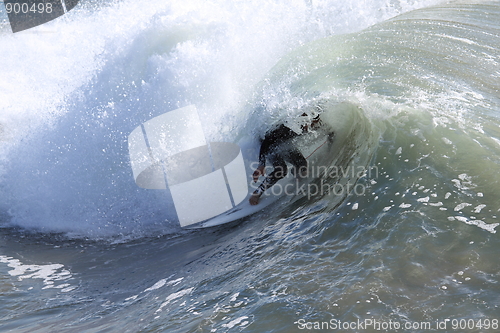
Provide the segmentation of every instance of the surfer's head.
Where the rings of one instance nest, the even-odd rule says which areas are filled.
[[[302,131],[306,132],[310,129],[314,129],[318,127],[321,123],[320,117],[320,113],[317,111],[313,109],[306,111],[301,114],[298,121]]]
[[[288,118],[285,122],[285,126],[286,126],[296,133],[301,134],[315,129],[321,125],[320,113],[321,113],[319,108],[308,108],[301,110],[298,116]]]

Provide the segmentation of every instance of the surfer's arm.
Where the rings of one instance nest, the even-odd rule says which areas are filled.
[[[259,154],[259,164],[257,168],[252,175],[254,182],[257,182],[258,178],[262,175],[264,175],[264,171],[266,162],[266,157],[270,149],[271,142],[270,141],[267,137],[262,141]]]
[[[255,183],[257,181],[262,174],[263,176],[264,172],[265,166],[260,166],[259,164],[259,166],[254,172],[252,176]]]
[[[266,161],[266,157],[270,150],[270,147],[272,143],[272,142],[266,135],[266,138],[262,141],[259,154],[259,168],[261,167],[265,167]]]

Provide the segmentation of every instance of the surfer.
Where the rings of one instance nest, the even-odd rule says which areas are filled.
[[[307,175],[307,160],[303,155],[290,141],[294,138],[308,132],[310,128],[312,129],[321,124],[319,113],[311,110],[310,114],[303,113],[296,122],[289,124],[282,124],[267,132],[262,140],[259,155],[259,164],[257,168],[253,173],[253,181],[256,183],[260,176],[265,174],[264,173],[267,158],[273,166],[273,170],[252,194],[249,199],[250,205],[257,205],[261,196],[265,191],[287,175],[288,172],[286,162],[291,163],[295,169],[295,174],[304,177]]]

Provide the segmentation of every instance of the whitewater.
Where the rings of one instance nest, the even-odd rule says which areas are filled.
[[[0,4],[0,286],[0,332],[381,332],[496,332],[500,323],[500,299],[498,251],[500,168],[500,1],[379,0],[207,1],[91,1],[82,1],[72,11],[46,24],[13,34],[4,9]],[[341,184],[350,191],[309,195],[296,200],[286,198],[256,214],[228,225],[200,230],[183,230],[176,219],[175,207],[164,190],[140,189],[133,180],[127,138],[137,126],[166,112],[190,105],[196,106],[208,141],[240,143],[263,135],[270,126],[297,117],[304,108],[319,107],[332,113],[335,151],[324,158],[326,170],[339,172],[315,183]]]

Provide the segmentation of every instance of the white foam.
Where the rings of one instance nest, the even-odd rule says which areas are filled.
[[[76,288],[67,283],[59,284],[55,283],[58,281],[66,281],[73,277],[70,271],[64,268],[64,265],[60,264],[34,265],[25,265],[20,260],[5,256],[0,256],[0,262],[5,264],[13,269],[8,272],[12,277],[17,277],[18,281],[22,281],[28,279],[42,279],[44,286],[42,289],[54,288],[55,289],[60,289],[64,292],[70,291]]]
[[[139,295],[134,295],[132,296],[131,296],[125,299],[125,301],[133,301],[137,299]]]
[[[491,233],[496,233],[496,228],[500,223],[487,223],[481,220],[473,219],[469,219],[463,216],[451,216],[447,219],[451,221],[456,220],[470,225],[474,225],[478,227]]]
[[[484,204],[480,204],[474,208],[474,213],[480,213],[482,209],[486,207],[486,205]]]
[[[240,293],[238,292],[234,294],[231,296],[230,302],[235,302]]]
[[[152,286],[144,290],[145,292],[150,291],[152,291],[158,289],[162,287],[166,284],[167,280],[168,279],[161,279]]]
[[[466,203],[460,203],[462,204],[458,204],[454,209],[454,211],[460,211],[466,207],[468,206],[472,206],[472,204]]]
[[[418,202],[422,202],[425,203],[429,202],[430,198],[428,195],[427,197],[425,197],[417,199]]]
[[[453,143],[452,141],[445,137],[443,137],[442,140],[448,145],[452,145]]]
[[[169,295],[162,304],[161,304],[159,309],[154,312],[156,313],[161,312],[165,306],[166,306],[170,303],[182,297],[191,293],[194,289],[194,287],[192,287],[190,288],[184,289],[177,292]]]
[[[232,328],[238,325],[244,326],[244,325],[249,322],[246,320],[250,318],[247,316],[242,316],[240,317],[235,319],[226,324],[221,325],[226,328]]]
[[[161,288],[165,286],[175,286],[179,284],[184,278],[182,277],[180,278],[168,281],[168,279],[162,279],[157,282],[152,286],[144,290],[144,292],[147,292],[156,290]]]

